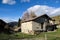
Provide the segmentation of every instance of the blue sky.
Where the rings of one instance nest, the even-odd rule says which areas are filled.
[[[0,0],[0,19],[2,19],[6,21],[10,21],[17,20],[22,16],[23,12],[27,10],[29,8],[35,5],[46,5],[51,7],[60,8],[60,0],[8,0],[10,1],[6,0]]]

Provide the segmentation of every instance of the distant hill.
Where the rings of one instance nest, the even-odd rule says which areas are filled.
[[[5,26],[7,23],[1,19],[0,20],[0,33],[4,31],[5,30]]]
[[[18,22],[10,22],[7,24],[11,26],[9,27],[12,27],[17,26]]]
[[[52,19],[53,19],[57,20],[54,22],[59,23],[60,21],[60,15],[52,17]]]
[[[0,27],[2,27],[3,28],[7,23],[1,19],[0,20]]]

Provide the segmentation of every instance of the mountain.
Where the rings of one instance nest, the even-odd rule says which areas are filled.
[[[17,26],[18,22],[10,22],[7,24],[11,27]]]
[[[7,23],[1,19],[0,20],[0,27],[4,27]]]
[[[4,31],[5,31],[5,26],[7,23],[1,19],[0,20],[0,33]]]

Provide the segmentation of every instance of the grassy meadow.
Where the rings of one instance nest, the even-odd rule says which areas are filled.
[[[46,40],[60,40],[60,29],[55,30],[57,31],[51,32],[43,32],[38,35],[31,35],[25,34],[18,32],[20,33],[8,34],[0,33],[0,40],[4,40],[13,39],[21,39],[28,38],[26,39],[32,38],[30,39],[35,38],[40,38],[45,39],[45,34],[46,36]]]

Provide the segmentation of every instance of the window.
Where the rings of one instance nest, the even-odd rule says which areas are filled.
[[[44,20],[47,21],[47,19]]]

